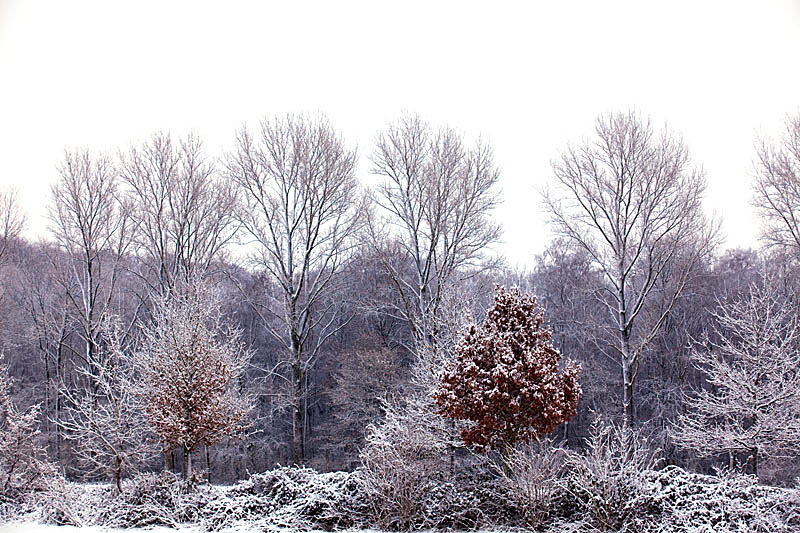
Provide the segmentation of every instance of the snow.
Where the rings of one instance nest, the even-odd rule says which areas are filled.
[[[86,526],[82,527],[66,526],[62,526],[51,524],[44,524],[33,522],[16,522],[18,523],[0,524],[0,533],[107,533],[111,532],[124,533],[133,533],[146,531],[150,533],[175,533],[176,531],[188,533],[198,533],[202,530],[198,527],[189,527],[181,528],[177,530],[164,527],[159,527],[143,529],[138,528],[134,529],[124,529],[108,528],[100,526]],[[236,530],[246,532],[246,529]]]

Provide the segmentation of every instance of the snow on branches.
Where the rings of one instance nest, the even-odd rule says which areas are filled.
[[[236,432],[249,408],[249,401],[238,393],[234,386],[242,375],[249,360],[249,353],[240,340],[240,331],[225,327],[217,294],[208,286],[199,282],[156,301],[153,329],[146,331],[144,345],[137,355],[139,369],[142,373],[141,390],[145,403],[145,416],[166,450],[180,445],[184,451],[184,474],[187,479],[191,477],[191,455],[198,445],[211,446]]]
[[[0,352],[0,504],[10,501],[18,500],[28,492],[43,489],[46,485],[47,480],[56,474],[56,470],[45,458],[46,452],[38,443],[39,431],[38,426],[39,406],[35,405],[24,411],[19,410],[11,398],[11,387],[13,382],[4,363],[4,356]]]
[[[735,302],[721,302],[719,309],[714,315],[716,322],[712,333],[692,348],[691,356],[695,365],[706,373],[711,387],[697,390],[688,400],[689,411],[678,419],[673,436],[678,444],[704,457],[725,453],[731,454],[731,458],[744,453],[756,476],[761,460],[796,457],[800,450],[800,326],[795,307],[765,281],[764,286],[752,286],[748,296]]]
[[[462,429],[462,438],[466,444],[506,451],[516,442],[539,438],[575,416],[581,389],[577,379],[580,367],[569,360],[559,372],[560,353],[552,346],[552,334],[544,323],[543,310],[537,304],[534,296],[522,295],[516,287],[509,290],[499,287],[495,293],[494,303],[481,329],[473,323],[457,346],[455,356],[444,368],[439,377],[439,387],[433,395],[442,414],[451,418],[474,422]]]
[[[130,348],[118,320],[111,317],[104,317],[99,328],[98,341],[91,364],[84,367],[76,366],[76,374],[87,384],[83,390],[62,383],[59,392],[65,401],[64,418],[56,421],[67,439],[74,442],[72,450],[85,472],[90,475],[101,475],[113,480],[118,493],[122,491],[122,478],[136,473],[140,465],[152,455],[153,449],[152,440],[146,435],[146,425],[137,401],[134,385],[131,381],[132,374]]]

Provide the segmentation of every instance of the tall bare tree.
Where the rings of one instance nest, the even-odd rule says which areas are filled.
[[[642,353],[657,334],[703,258],[711,252],[716,240],[714,226],[707,223],[702,213],[701,202],[706,185],[703,174],[691,165],[688,149],[680,138],[666,130],[656,136],[649,121],[643,121],[635,111],[599,116],[595,128],[596,138],[577,146],[569,146],[553,164],[554,185],[544,191],[544,200],[557,233],[585,250],[602,273],[606,283],[598,292],[598,298],[609,312],[610,356],[619,361],[622,370],[623,411],[628,422],[632,422],[634,415],[634,385],[638,372]]]
[[[80,324],[81,337],[86,345],[82,356],[90,372],[95,362],[102,322],[111,309],[124,260],[130,244],[130,208],[120,197],[118,189],[119,180],[117,170],[108,156],[92,156],[88,150],[66,151],[64,161],[59,168],[60,178],[52,187],[52,202],[49,209],[52,233],[63,252],[69,257],[68,273],[61,279],[72,311]]]
[[[784,131],[780,140],[760,139],[756,142],[757,158],[755,165],[754,196],[753,204],[763,219],[762,237],[767,245],[776,246],[793,251],[792,255],[796,257],[800,254],[800,114],[787,118]]]
[[[127,154],[121,155],[121,174],[131,196],[134,244],[146,267],[143,277],[149,291],[167,295],[179,281],[185,285],[189,280],[207,273],[214,263],[224,258],[225,249],[236,233],[238,226],[235,215],[236,201],[236,190],[225,183],[214,165],[206,159],[201,142],[191,135],[174,144],[169,134],[159,133],[138,147],[132,147]]]
[[[283,345],[286,356],[281,363],[289,371],[283,373],[291,387],[291,406],[293,423],[292,452],[295,463],[303,463],[306,455],[306,439],[308,374],[315,364],[324,342],[341,327],[339,303],[330,298],[337,285],[337,275],[355,244],[352,238],[362,223],[364,208],[355,174],[356,151],[348,148],[325,117],[287,116],[262,120],[256,135],[244,128],[237,134],[237,149],[228,160],[229,175],[238,183],[243,195],[243,208],[238,212],[241,223],[255,247],[251,259],[254,266],[267,272],[277,285],[277,293],[271,305],[256,306],[263,324]]]
[[[65,373],[71,352],[70,346],[76,322],[69,298],[69,290],[64,288],[73,286],[65,278],[71,278],[67,256],[60,251],[56,245],[49,243],[42,243],[41,247],[32,247],[17,260],[25,288],[21,293],[21,307],[25,309],[30,327],[30,337],[40,354],[44,367],[45,394],[44,401],[44,423],[48,430],[54,429],[56,459],[58,464],[63,466],[62,443],[62,429],[59,423],[62,419],[64,397],[58,391],[59,385],[65,382]]]
[[[378,135],[371,159],[373,172],[383,179],[371,195],[378,208],[370,220],[372,242],[379,248],[382,262],[400,297],[401,305],[395,305],[394,312],[410,324],[416,342],[432,346],[437,338],[444,291],[461,277],[473,274],[492,265],[487,247],[499,240],[500,228],[490,217],[498,202],[497,184],[500,171],[495,167],[491,146],[481,142],[467,148],[461,136],[450,128],[435,129],[417,116],[405,116]]]

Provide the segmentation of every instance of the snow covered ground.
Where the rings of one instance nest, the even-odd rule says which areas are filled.
[[[150,533],[172,533],[179,531],[186,533],[198,533],[202,530],[196,527],[189,527],[178,530],[162,527],[158,527],[146,529],[111,529],[98,526],[75,527],[73,526],[61,526],[50,524],[43,524],[32,522],[18,522],[20,523],[0,524],[0,533],[107,533],[111,532],[120,533],[134,533],[138,531],[146,531]],[[245,529],[240,529],[242,533],[250,533]],[[228,533],[234,533],[233,530]]]
[[[66,526],[60,526],[52,524],[44,524],[28,521],[5,524],[0,524],[0,533],[145,533],[202,533],[203,529],[198,526],[185,526],[178,529],[163,527],[118,529],[99,526],[86,526],[82,527]],[[263,532],[265,529],[252,526],[240,525],[240,526],[220,530],[221,533],[248,533]],[[349,533],[380,533],[375,530],[354,530]],[[311,530],[303,533],[325,533]]]

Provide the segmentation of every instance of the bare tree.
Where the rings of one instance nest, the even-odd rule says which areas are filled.
[[[9,377],[4,355],[0,353],[0,503],[18,500],[27,493],[45,488],[48,478],[54,476],[56,471],[51,464],[46,461],[45,452],[37,443],[39,434],[38,421],[40,411],[38,403],[24,411],[17,408],[10,395],[13,380]]]
[[[697,390],[687,401],[690,410],[678,418],[674,438],[679,444],[704,457],[727,453],[731,459],[737,454],[746,454],[756,476],[760,461],[777,458],[794,458],[800,450],[800,339],[800,324],[795,309],[767,281],[751,287],[749,295],[737,301],[720,303],[719,309],[714,315],[716,322],[712,334],[693,347],[691,354],[694,364],[707,375],[711,387]]]
[[[545,206],[552,216],[555,232],[586,250],[602,273],[606,283],[597,296],[610,314],[611,357],[619,361],[622,371],[624,415],[629,422],[634,418],[634,383],[638,373],[641,355],[656,335],[690,280],[697,266],[710,252],[715,242],[716,230],[702,217],[701,202],[706,185],[702,172],[691,167],[688,151],[682,140],[667,130],[657,137],[649,122],[645,122],[634,112],[601,115],[595,124],[596,139],[577,146],[569,146],[553,164],[555,186],[544,191]],[[658,312],[652,312],[655,300],[659,302]]]
[[[490,217],[498,201],[497,183],[500,171],[494,166],[492,147],[480,141],[471,148],[465,147],[460,135],[449,127],[435,130],[418,116],[406,116],[378,135],[372,159],[374,173],[383,179],[371,195],[379,211],[370,220],[371,239],[400,297],[401,305],[395,306],[394,312],[409,323],[417,343],[434,344],[439,330],[444,290],[461,277],[475,274],[493,265],[487,249],[500,238],[500,227]]]
[[[33,248],[18,259],[18,265],[25,288],[21,293],[21,307],[26,310],[30,339],[40,354],[44,368],[44,412],[45,416],[44,423],[55,432],[55,451],[57,463],[63,466],[62,445],[62,430],[59,423],[62,419],[63,397],[58,391],[59,387],[66,379],[67,363],[71,354],[70,345],[76,326],[71,307],[68,292],[64,287],[72,285],[64,280],[64,272],[69,277],[69,269],[65,264],[66,257],[50,243],[43,243],[41,248]],[[52,422],[55,427],[49,427]]]
[[[131,197],[134,244],[145,265],[144,281],[149,290],[158,294],[168,294],[178,282],[185,283],[208,272],[216,261],[224,259],[224,251],[237,232],[238,226],[235,215],[237,198],[235,189],[224,182],[213,164],[205,158],[201,142],[191,135],[175,144],[168,134],[160,133],[138,147],[132,147],[127,154],[121,155],[121,174]]]
[[[82,356],[90,372],[96,363],[96,356],[103,317],[109,313],[130,241],[129,207],[118,197],[118,174],[110,158],[103,156],[94,157],[86,150],[65,153],[65,162],[59,167],[60,179],[52,187],[53,201],[50,208],[51,229],[58,245],[69,257],[68,271],[62,280],[72,312],[79,321],[81,334],[86,345]]]
[[[25,226],[26,218],[19,205],[18,197],[18,193],[16,189],[4,189],[0,191],[0,264],[4,263],[9,249],[9,244],[19,236]]]
[[[100,351],[104,353],[99,357],[92,374],[85,368],[75,369],[85,382],[92,383],[90,390],[77,390],[62,382],[59,393],[65,398],[65,417],[57,421],[67,440],[74,441],[73,451],[84,468],[83,472],[90,475],[103,475],[112,480],[117,490],[121,493],[123,477],[137,472],[139,466],[155,451],[153,443],[148,442],[144,417],[137,400],[132,381],[130,346],[118,322],[107,317],[102,327]]]
[[[190,480],[192,475],[192,454],[200,445],[210,447],[244,428],[243,419],[250,409],[250,400],[240,394],[236,387],[250,359],[250,354],[241,341],[241,331],[228,326],[222,315],[219,295],[216,290],[204,283],[192,280],[189,286],[180,288],[172,296],[156,297],[153,328],[144,330],[144,343],[134,356],[135,369],[139,376],[137,389],[144,406],[145,417],[166,450],[179,446],[183,448],[183,471],[185,479]]]
[[[333,410],[333,417],[327,447],[338,453],[344,451],[348,459],[355,458],[363,445],[367,425],[375,423],[382,417],[386,398],[398,389],[406,376],[396,353],[370,339],[335,361],[337,366],[333,374],[333,382],[328,393]]]
[[[325,118],[289,115],[262,121],[256,137],[244,128],[237,135],[237,151],[229,157],[229,174],[241,187],[244,203],[239,213],[240,220],[255,247],[251,259],[254,266],[267,272],[277,285],[278,293],[272,305],[256,306],[263,324],[283,345],[286,356],[282,362],[287,367],[293,417],[292,453],[296,463],[303,463],[305,459],[306,398],[309,372],[315,364],[324,342],[341,327],[339,302],[330,298],[336,287],[337,275],[355,244],[352,238],[362,223],[363,205],[355,172],[356,152],[348,147]],[[273,318],[281,325],[275,328]]]
[[[800,114],[787,118],[782,138],[777,142],[770,139],[759,139],[756,144],[757,158],[755,165],[754,196],[753,204],[763,219],[762,237],[767,245],[793,249],[795,257],[800,251]]]

